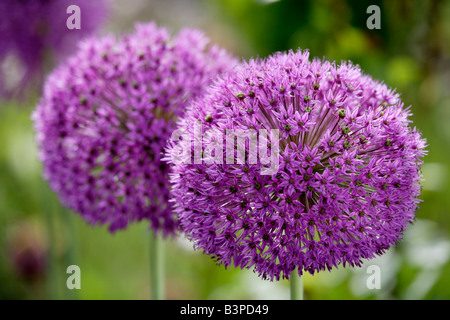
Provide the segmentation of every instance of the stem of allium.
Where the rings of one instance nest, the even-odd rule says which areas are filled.
[[[290,300],[303,300],[303,278],[298,274],[297,270],[294,270],[291,274],[290,281],[289,279],[290,287]]]
[[[66,237],[65,241],[66,245],[66,249],[64,255],[64,269],[72,265],[77,265],[76,260],[76,236],[75,231],[72,211],[66,209],[62,209],[60,206],[62,213],[64,226]],[[67,295],[68,299],[74,300],[78,299],[77,290],[67,290]]]
[[[44,180],[40,180],[39,185],[43,201],[41,205],[41,209],[44,213],[48,240],[48,245],[46,279],[48,299],[55,300],[61,299],[60,290],[60,282],[58,276],[58,261],[56,257],[55,238],[56,227],[55,224],[55,218],[57,215],[57,202]]]
[[[154,300],[164,300],[164,262],[163,245],[163,241],[161,232],[157,235],[153,230],[150,234],[150,278],[151,298]]]

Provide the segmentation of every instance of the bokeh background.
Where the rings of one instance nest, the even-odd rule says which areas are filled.
[[[108,19],[99,33],[118,33],[130,31],[136,21],[154,21],[174,31],[185,26],[203,29],[212,40],[243,59],[266,56],[276,51],[301,48],[310,50],[311,55],[337,61],[351,60],[372,76],[397,89],[406,105],[412,105],[412,120],[427,140],[429,154],[424,158],[422,203],[417,213],[417,221],[406,231],[404,241],[381,257],[368,261],[359,269],[346,268],[304,276],[305,299],[450,299],[450,293],[450,60],[450,0],[388,0],[384,1],[342,0],[312,0],[308,1],[286,0],[114,0]],[[73,213],[61,207],[56,197],[42,179],[30,114],[39,98],[41,86],[37,84],[24,98],[0,99],[0,299],[150,299],[148,225],[144,222],[112,235],[105,228],[89,226]],[[195,251],[187,240],[180,238],[165,241],[166,299],[289,299],[288,281],[272,282],[260,280],[251,270],[225,270],[199,251]],[[66,267],[73,263],[81,268],[81,290],[68,290]],[[377,4],[381,10],[381,29],[368,30],[366,23],[368,17],[367,6]],[[381,270],[381,289],[370,290],[366,284],[368,278],[367,267],[376,264]],[[56,66],[47,64],[47,73]]]

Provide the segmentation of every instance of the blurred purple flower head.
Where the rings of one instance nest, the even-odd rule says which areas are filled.
[[[104,22],[108,12],[110,0],[98,0],[94,1],[86,0],[1,0],[0,5],[0,94],[7,97],[24,94],[26,88],[36,81],[42,80],[46,68],[51,63],[62,60],[76,48],[76,44],[80,39],[93,33]],[[80,8],[81,28],[69,30],[66,23],[71,14],[66,12],[69,5],[76,5]]]
[[[168,202],[169,197],[168,166],[160,160],[162,151],[175,125],[176,119],[184,113],[187,103],[201,94],[206,86],[220,73],[232,67],[238,62],[222,48],[209,44],[209,40],[200,30],[184,29],[172,38],[167,30],[152,23],[136,24],[135,32],[117,38],[112,36],[88,39],[82,42],[78,52],[52,73],[45,83],[44,94],[33,114],[45,177],[66,206],[81,214],[86,221],[92,224],[108,224],[110,231],[126,228],[129,223],[147,219],[155,231],[162,230],[165,235],[173,233],[176,228],[176,222]]]
[[[34,282],[43,279],[45,275],[48,250],[44,231],[40,225],[29,221],[24,221],[10,227],[6,230],[6,244],[9,260],[15,274],[28,282]]]
[[[216,157],[225,148],[217,148],[217,139],[209,139],[207,132],[219,132],[225,138],[227,130],[255,131],[266,130],[279,130],[279,140],[269,140],[272,146],[279,144],[278,170],[270,175],[261,173],[269,165],[260,161],[249,162],[252,153],[248,152],[243,164],[213,162],[207,155],[202,163],[174,161],[173,153],[179,145],[188,144],[185,139],[177,143],[172,141],[166,151],[172,169],[171,178],[174,209],[179,217],[180,226],[197,249],[202,249],[220,264],[244,268],[253,268],[264,279],[277,280],[288,277],[297,268],[300,275],[305,271],[312,273],[342,265],[360,266],[363,260],[382,253],[400,240],[406,227],[414,220],[421,188],[419,184],[421,159],[424,155],[425,141],[416,129],[410,127],[409,108],[405,108],[398,94],[383,84],[362,73],[359,67],[348,63],[337,64],[314,59],[310,62],[308,50],[274,54],[264,60],[257,59],[243,64],[232,73],[217,80],[202,99],[195,100],[179,123],[179,131],[193,132],[193,125],[200,123],[204,134],[202,145],[204,154]]]

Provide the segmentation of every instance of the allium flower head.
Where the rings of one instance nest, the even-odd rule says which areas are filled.
[[[52,188],[60,197],[63,204],[81,214],[84,219],[93,224],[108,224],[111,231],[124,228],[131,222],[148,218],[154,231],[162,230],[166,234],[173,233],[176,224],[168,202],[168,166],[159,159],[178,117],[182,115],[189,100],[198,96],[217,74],[232,67],[236,62],[227,52],[215,45],[209,45],[209,41],[200,30],[184,29],[172,38],[167,30],[153,23],[137,24],[135,32],[118,38],[111,36],[88,39],[80,43],[79,51],[53,72],[46,81],[44,93],[33,115],[44,173]]]
[[[88,0],[1,0],[0,6],[0,94],[7,96],[13,93],[22,93],[30,83],[43,75],[44,64],[54,59],[60,60],[65,57],[75,48],[78,40],[93,33],[105,20],[109,7],[109,0],[98,0],[94,1]],[[71,5],[76,5],[80,8],[81,28],[68,30],[67,19],[71,16],[67,12],[67,8]],[[12,62],[14,63],[18,70],[7,70]]]
[[[405,108],[398,94],[383,84],[362,73],[359,67],[349,63],[336,64],[316,59],[309,61],[309,51],[292,51],[245,63],[232,73],[217,80],[202,100],[196,100],[179,123],[179,130],[189,132],[200,123],[203,132],[215,132],[215,139],[208,138],[212,135],[204,134],[202,146],[205,157],[202,162],[174,161],[173,155],[179,146],[189,151],[187,139],[172,141],[167,150],[173,169],[171,176],[174,204],[182,228],[195,247],[214,257],[219,264],[244,268],[253,268],[264,279],[276,280],[289,277],[296,267],[301,275],[305,271],[312,273],[342,265],[360,266],[363,260],[381,254],[400,240],[405,229],[414,219],[418,203],[421,158],[424,154],[425,142],[417,130],[409,126],[409,108]],[[262,129],[279,133],[279,141],[274,134],[264,141],[269,148],[279,145],[278,170],[270,174],[262,174],[269,164],[260,159],[251,163],[250,139],[240,145],[248,147],[243,163],[210,160],[225,159],[225,142],[218,145],[217,132],[226,140],[227,132],[235,130],[260,132]]]

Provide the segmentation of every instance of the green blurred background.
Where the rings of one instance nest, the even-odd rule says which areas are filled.
[[[431,0],[347,1],[325,0],[298,1],[292,0],[159,0],[155,1],[133,0],[127,1],[115,0],[109,21],[102,31],[119,33],[131,30],[134,22],[154,20],[174,31],[184,26],[200,28],[214,41],[243,59],[266,56],[276,51],[301,48],[310,50],[311,55],[337,61],[351,60],[372,76],[397,89],[406,105],[412,105],[412,120],[430,144],[423,168],[423,201],[417,214],[417,222],[407,230],[404,241],[381,257],[368,261],[360,268],[341,269],[304,276],[305,299],[450,299],[450,186],[448,181],[450,172],[450,1]],[[41,177],[41,166],[38,160],[30,115],[39,96],[38,91],[25,101],[0,101],[0,299],[151,299],[149,277],[149,233],[145,222],[112,235],[104,228],[88,226],[76,215],[62,208]],[[166,299],[289,299],[289,289],[286,280],[275,283],[261,280],[250,270],[225,270],[199,251],[195,251],[187,240],[180,238],[165,241]],[[66,286],[66,269],[72,263],[81,268],[81,290],[68,290]],[[365,12],[372,3],[381,8],[381,29],[368,30],[366,22],[371,14]],[[366,284],[369,277],[367,267],[374,264],[381,268],[381,289],[369,290]]]

